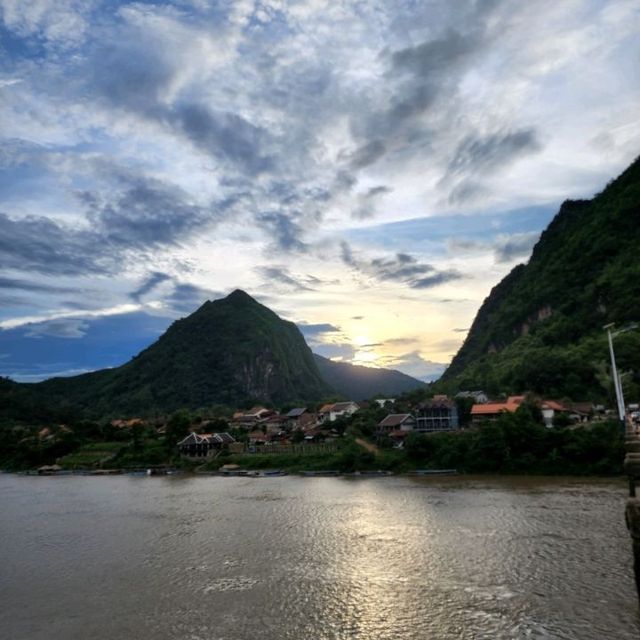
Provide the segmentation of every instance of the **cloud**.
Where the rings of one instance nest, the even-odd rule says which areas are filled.
[[[341,256],[344,263],[351,267],[380,281],[393,281],[402,283],[414,289],[426,289],[436,287],[447,282],[463,278],[462,274],[453,269],[440,270],[430,264],[420,262],[414,257],[403,252],[396,253],[394,257],[376,258],[368,260],[357,259],[348,243],[343,241],[341,245]]]
[[[316,339],[324,334],[331,333],[338,333],[342,330],[338,327],[329,323],[321,323],[311,324],[303,322],[298,322],[297,325],[300,330],[306,338]]]
[[[420,339],[416,337],[402,337],[398,338],[392,338],[384,341],[384,345],[399,346],[419,343]]]
[[[39,0],[35,2],[23,2],[19,0],[1,0],[0,5],[0,15],[5,27],[9,30],[26,38],[31,37],[41,39],[49,46],[58,47],[71,47],[76,46],[84,40],[88,29],[88,17],[90,4],[82,0]]]
[[[72,275],[83,273],[106,273],[114,263],[113,258],[102,250],[103,255],[96,255],[92,248],[96,248],[95,238],[91,232],[73,230],[44,217],[29,216],[21,219],[14,219],[0,212],[0,265],[5,269],[34,272],[45,274]]]
[[[455,254],[470,252],[493,253],[496,264],[507,263],[519,258],[528,257],[540,236],[539,231],[532,231],[509,234],[499,234],[488,240],[478,240],[467,238],[452,238],[447,242],[449,251]]]
[[[0,266],[18,271],[60,275],[105,274],[121,272],[123,264],[138,261],[150,250],[165,246],[176,246],[192,234],[219,221],[223,215],[214,206],[204,207],[194,203],[187,193],[175,185],[109,165],[96,165],[95,169],[106,182],[104,189],[75,192],[75,197],[83,209],[90,224],[67,225],[44,216],[11,217],[0,211]]]
[[[39,338],[46,336],[61,338],[83,338],[89,327],[88,323],[85,319],[79,318],[61,318],[38,323],[27,325],[26,337]]]
[[[495,247],[495,258],[497,263],[505,263],[510,262],[517,258],[528,257],[540,236],[539,232],[530,232],[528,233],[514,234],[510,236],[499,238]]]
[[[264,280],[266,285],[270,287],[281,285],[280,289],[286,291],[300,292],[315,291],[327,285],[339,285],[339,280],[322,279],[309,274],[303,275],[295,274],[291,273],[287,267],[275,264],[271,266],[263,266],[254,268],[254,272],[260,275]]]
[[[269,267],[260,267],[256,269],[266,280],[272,283],[279,283],[297,291],[308,291],[312,290],[307,283],[291,275],[285,267],[273,266]]]
[[[267,133],[265,130],[252,124],[237,114],[226,112],[216,113],[201,105],[189,104],[177,108],[174,112],[167,114],[167,120],[176,128],[182,131],[197,146],[213,156],[221,156],[241,165],[249,175],[255,176],[273,167],[274,159],[261,153]]]
[[[152,272],[137,289],[129,294],[132,300],[139,302],[141,298],[151,291],[159,285],[171,279],[171,276],[165,273],[159,272]]]
[[[216,299],[222,297],[221,293],[210,289],[187,283],[182,283],[176,282],[171,292],[163,300],[169,307],[175,311],[188,314],[194,311],[206,301]]]
[[[386,367],[400,369],[405,373],[425,382],[430,382],[438,379],[442,375],[448,364],[430,360],[424,357],[417,349],[397,356],[390,356],[385,358],[381,364]]]
[[[527,153],[539,151],[541,147],[537,133],[533,128],[514,131],[498,132],[483,136],[471,134],[467,136],[461,141],[447,167],[447,176],[465,176],[489,172],[510,163],[515,159]]]
[[[347,156],[351,169],[362,169],[374,163],[383,156],[386,151],[386,145],[379,139],[375,139],[367,142]]]
[[[257,215],[256,220],[258,226],[267,231],[272,237],[276,248],[288,252],[302,252],[306,250],[307,246],[301,239],[303,232],[302,227],[289,216],[283,213],[273,212],[265,212]]]
[[[8,289],[36,293],[74,293],[78,291],[78,289],[71,287],[67,287],[50,284],[44,284],[20,279],[12,278],[0,277],[0,289]]]
[[[380,184],[379,186],[373,187],[358,196],[356,209],[351,214],[354,219],[364,220],[373,217],[375,213],[375,201],[380,197],[393,191],[392,189]]]
[[[101,3],[84,0],[0,0],[2,66],[0,113],[5,133],[0,149],[0,223],[1,321],[29,318],[48,318],[57,314],[157,303],[150,313],[184,314],[210,295],[206,282],[225,292],[237,286],[260,291],[270,286],[270,306],[289,309],[292,317],[323,318],[326,307],[349,299],[345,317],[364,312],[368,323],[379,325],[389,306],[406,308],[421,298],[426,317],[443,314],[459,327],[468,326],[475,307],[513,260],[522,259],[563,198],[589,196],[638,154],[638,80],[628,62],[638,57],[638,13],[634,3],[543,2],[540,12],[505,0],[462,2],[259,3],[194,1]],[[421,293],[444,282],[464,288],[435,298]],[[467,293],[461,275],[471,271],[475,270],[473,292]]]
[[[151,177],[127,173],[117,170],[109,176],[115,183],[114,188],[120,187],[115,193],[103,192],[99,193],[85,192],[78,195],[88,209],[88,217],[98,225],[98,231],[110,243],[119,247],[130,248],[146,248],[177,243],[183,238],[206,224],[217,220],[218,216],[212,208],[205,208],[194,203],[189,195],[178,187]]]

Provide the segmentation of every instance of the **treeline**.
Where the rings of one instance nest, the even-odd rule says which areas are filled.
[[[528,407],[521,407],[514,413],[505,413],[497,421],[488,423],[481,427],[458,432],[424,435],[415,433],[408,436],[405,446],[407,461],[412,467],[437,468],[454,468],[461,472],[476,473],[561,475],[618,475],[622,473],[622,464],[624,457],[624,439],[621,427],[618,422],[602,422],[583,427],[569,428],[547,428],[539,423]]]

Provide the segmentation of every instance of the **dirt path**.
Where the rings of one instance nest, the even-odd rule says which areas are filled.
[[[377,446],[361,438],[356,438],[355,441],[356,443],[364,448],[368,451],[374,454],[378,454],[379,450]]]

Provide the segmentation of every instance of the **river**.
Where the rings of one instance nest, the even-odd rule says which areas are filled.
[[[12,640],[140,640],[306,640],[329,639],[478,640],[515,639],[636,640],[640,635],[640,616],[632,577],[630,540],[624,525],[625,484],[617,480],[485,477],[351,479],[347,478],[83,477],[33,477],[0,474],[0,637]]]

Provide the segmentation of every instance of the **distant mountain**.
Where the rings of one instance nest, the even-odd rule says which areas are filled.
[[[640,158],[592,200],[566,201],[536,244],[528,264],[515,267],[491,292],[478,312],[466,340],[441,379],[442,383],[452,388],[483,388],[492,393],[530,390],[550,396],[567,396],[577,399],[587,396],[606,395],[608,352],[603,325],[614,321],[619,328],[631,321],[640,321]],[[637,401],[640,391],[640,330],[616,337],[616,351],[621,369],[635,371],[625,382],[629,397]]]
[[[312,354],[295,323],[285,321],[243,291],[237,290],[224,299],[206,302],[194,313],[173,323],[160,339],[123,366],[68,378],[57,378],[29,386],[50,398],[63,398],[87,413],[94,415],[130,415],[158,410],[169,411],[182,407],[195,408],[217,404],[236,406],[249,402],[271,402],[276,404],[299,400],[320,400],[334,392],[321,377]]]
[[[341,362],[335,362],[314,353],[314,358],[321,374],[326,383],[332,387],[343,397],[354,400],[362,400],[378,395],[389,396],[393,397],[418,388],[425,388],[426,384],[399,371],[359,366]]]
[[[399,372],[335,363],[312,354],[296,324],[282,319],[243,291],[237,290],[224,299],[206,302],[192,314],[173,323],[157,341],[122,366],[67,378],[55,378],[34,384],[20,384],[0,378],[0,419],[38,420],[76,414],[97,417],[116,415],[148,415],[154,412],[170,412],[179,408],[195,409],[218,404],[235,407],[255,402],[278,405],[293,402],[313,402],[339,395],[349,399],[364,399],[377,394],[394,395],[423,386],[421,382]]]

